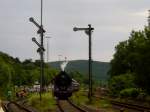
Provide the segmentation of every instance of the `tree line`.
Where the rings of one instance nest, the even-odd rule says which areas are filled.
[[[7,91],[12,89],[12,87],[17,86],[17,87],[24,86],[31,86],[35,84],[35,82],[40,82],[40,60],[35,60],[34,63],[31,59],[27,59],[21,62],[19,59],[20,58],[14,58],[5,53],[1,52],[0,53],[0,86],[0,95],[7,94]],[[45,64],[44,66],[44,70],[45,74],[44,75],[45,78],[44,83],[45,85],[49,85],[52,79],[58,72],[58,71],[47,66],[49,65]]]
[[[113,56],[113,58],[110,63],[111,65],[111,67],[109,73],[110,77],[109,82],[109,87],[112,95],[117,96],[127,96],[136,97],[140,95],[141,94],[146,94],[150,95],[150,51],[150,27],[145,26],[143,30],[137,31],[132,31],[128,39],[119,43],[115,48],[115,53]]]
[[[31,61],[33,60],[31,59],[27,59],[21,62],[19,58],[15,58],[5,53],[1,52],[0,53],[0,90],[0,96],[4,96],[4,98],[6,94],[7,96],[8,91],[13,91],[14,87],[32,87],[36,82],[40,82],[40,60]],[[61,69],[55,69],[51,67],[48,63],[44,63],[44,78],[43,82],[45,86],[47,86],[52,82],[53,78],[57,75],[60,70]],[[80,83],[80,86],[85,87],[89,86],[88,85],[88,77],[85,75],[84,75],[77,71],[71,71],[73,72],[68,72],[69,75]],[[94,85],[98,85],[95,81]]]

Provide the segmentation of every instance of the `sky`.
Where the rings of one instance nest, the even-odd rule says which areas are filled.
[[[58,61],[59,59],[63,60],[65,56],[69,60],[84,59],[88,59],[88,36],[82,31],[74,32],[72,27],[82,27],[86,28],[90,23],[94,29],[92,36],[92,60],[99,61],[108,62],[112,59],[115,52],[115,46],[121,41],[127,40],[132,30],[142,30],[147,23],[148,12],[150,3],[150,0],[43,0],[43,7],[44,5],[43,14],[43,25],[46,32],[44,35],[44,40],[45,50],[47,47],[47,41],[48,43],[49,52],[48,56],[50,61]],[[38,29],[33,23],[29,22],[29,18],[32,17],[40,24],[40,0],[0,0],[0,51],[7,53],[13,57],[17,57],[21,60],[30,59],[39,59],[39,55],[36,51],[38,46],[30,40],[34,37],[39,41],[40,39],[39,35],[36,33]],[[45,55],[45,61],[47,58],[47,49]],[[52,37],[48,39],[46,37]]]

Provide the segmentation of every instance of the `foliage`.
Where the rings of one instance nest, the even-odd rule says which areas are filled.
[[[70,74],[70,76],[79,82],[82,87],[84,86],[84,88],[88,88],[89,81],[88,70],[88,60],[72,60],[74,61],[69,61],[66,67],[65,71]],[[108,77],[107,73],[110,67],[110,64],[107,62],[103,62],[93,61],[92,64],[92,74],[93,78],[92,76],[93,82],[93,89],[97,87],[98,86],[103,86],[107,85],[107,80],[109,76]],[[62,61],[55,61],[57,62],[52,62],[48,63],[50,67],[52,67],[58,70],[60,70],[60,63],[62,63]]]
[[[132,31],[128,40],[121,42],[117,45],[115,49],[116,51],[114,55],[114,57],[111,61],[111,68],[109,72],[109,73],[111,77],[116,76],[122,74],[131,73],[135,75],[135,77],[134,84],[138,87],[144,89],[142,90],[146,90],[150,95],[150,89],[149,87],[150,83],[149,79],[150,81],[150,27],[145,27],[143,31]]]
[[[28,104],[32,106],[38,110],[40,110],[40,112],[47,112],[52,111],[50,112],[55,112],[56,106],[56,102],[53,96],[52,97],[52,92],[48,92],[50,93],[46,93],[42,94],[42,98],[41,102],[40,99],[39,94],[34,94],[30,95],[30,97],[28,99]]]
[[[103,99],[99,98],[101,99],[93,97],[92,98],[92,102],[89,102],[89,100],[87,96],[83,90],[81,90],[75,93],[74,94],[71,98],[71,101],[72,99],[74,103],[80,106],[87,105],[89,107],[93,108],[94,106],[94,109],[99,109],[100,107],[102,112],[103,111],[114,112],[111,108],[110,110],[111,106],[110,102],[106,99]]]
[[[127,88],[135,87],[134,82],[134,75],[132,74],[127,73],[129,74],[124,74],[112,77],[109,81],[109,87],[111,94],[111,95],[115,96],[119,96],[120,91],[121,91]]]
[[[108,77],[107,73],[110,67],[110,66],[109,62],[103,62],[93,61],[92,64],[92,71],[94,82],[95,80],[99,81],[100,80],[105,81],[109,78]],[[69,61],[65,70],[68,72],[74,72],[78,71],[79,74],[80,72],[80,74],[85,76],[83,77],[88,77],[88,60],[72,60],[74,61]],[[60,63],[62,62],[57,61],[55,62],[51,62],[50,61],[49,66],[54,68],[60,70]]]
[[[88,84],[88,80],[87,77],[80,73],[81,72],[76,71],[74,72],[69,72],[69,75],[74,79],[81,84],[87,85]]]
[[[75,92],[73,96],[70,98],[78,105],[80,105],[84,103],[88,102],[88,98],[83,91],[80,90],[80,91]]]
[[[49,69],[48,67],[46,68],[45,69],[44,73],[45,71],[44,75],[45,73],[44,77],[45,81],[44,79],[45,82],[45,85],[48,86],[51,82],[54,77],[58,74],[58,71],[54,69]]]
[[[10,56],[9,55],[2,52],[0,52],[0,85],[0,93],[1,95],[6,94],[8,90],[11,90],[11,87],[16,86],[32,86],[37,80],[39,83],[40,79],[40,61],[36,60],[34,63],[31,59],[24,60],[22,63],[19,59],[20,58],[14,58]],[[44,64],[45,69],[44,80],[45,78],[44,84],[47,85],[51,82],[52,78],[56,75],[57,71],[48,67],[48,65]]]
[[[136,88],[127,88],[120,91],[120,96],[123,97],[128,97],[135,98],[140,94],[140,90]]]

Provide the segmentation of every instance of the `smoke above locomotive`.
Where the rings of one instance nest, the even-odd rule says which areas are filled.
[[[65,71],[66,66],[67,68],[68,61],[64,61],[61,65],[60,63],[60,67],[62,71]]]

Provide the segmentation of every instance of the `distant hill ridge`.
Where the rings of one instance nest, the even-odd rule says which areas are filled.
[[[107,74],[109,70],[110,66],[110,63],[109,62],[105,62],[93,61],[92,64],[92,70],[93,78],[99,80],[106,80],[108,79],[108,75]],[[71,60],[73,61],[69,61],[66,68],[65,67],[65,71],[70,72],[77,71],[84,75],[88,75],[88,60]],[[57,69],[61,70],[60,69],[60,63],[62,63],[62,61],[60,62],[61,61],[58,61],[54,62],[50,62],[49,65],[54,68]]]

